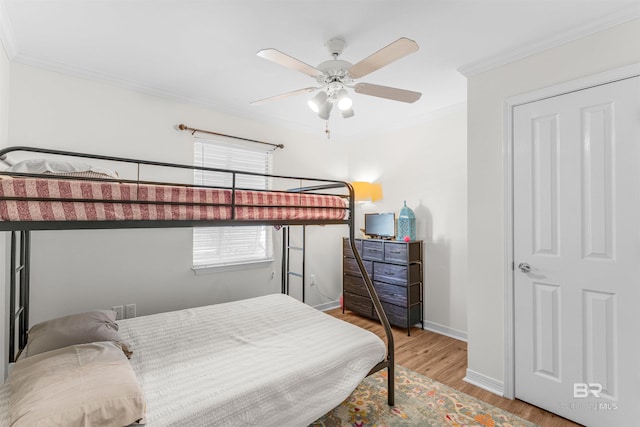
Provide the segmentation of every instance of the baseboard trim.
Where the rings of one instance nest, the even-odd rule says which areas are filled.
[[[466,375],[463,379],[463,381],[498,395],[504,398],[504,383],[491,377],[485,375],[474,371],[467,368]]]
[[[331,302],[325,303],[314,306],[313,307],[320,311],[326,311],[340,307],[340,305],[339,301],[333,301]]]
[[[467,342],[467,332],[463,331],[452,328],[439,324],[433,322],[425,321],[423,330],[426,330],[453,338],[462,341]]]

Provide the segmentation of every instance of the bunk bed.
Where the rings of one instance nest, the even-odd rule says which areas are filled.
[[[14,363],[28,343],[31,233],[38,230],[195,227],[239,225],[316,225],[339,224],[348,226],[352,249],[386,336],[386,345],[371,333],[315,310],[286,295],[275,295],[119,321],[121,334],[133,349],[132,366],[147,398],[147,425],[210,425],[212,419],[222,425],[238,422],[281,425],[309,423],[341,402],[365,376],[386,368],[388,372],[388,404],[394,405],[394,346],[391,328],[372,283],[354,245],[354,195],[352,185],[341,181],[255,174],[228,170],[28,147],[10,147],[0,151],[0,158],[17,153],[30,156],[65,158],[129,165],[137,171],[134,179],[99,173],[38,173],[19,171],[0,172],[0,231],[11,231],[9,335],[9,361]],[[141,171],[148,166],[191,174],[197,171],[229,175],[230,185],[217,187],[142,179]],[[240,175],[258,175],[272,181],[296,183],[285,188],[268,189],[242,188],[236,184]],[[0,411],[7,407],[8,389],[6,384],[0,388]],[[268,330],[252,331],[257,324],[265,324]],[[230,375],[208,375],[213,368]],[[274,343],[264,339],[264,335],[275,335]]]

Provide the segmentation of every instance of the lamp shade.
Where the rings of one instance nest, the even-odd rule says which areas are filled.
[[[355,199],[358,202],[374,202],[382,199],[382,188],[381,184],[377,183],[361,182],[353,182],[350,184],[354,187]]]
[[[327,100],[321,105],[319,110],[317,114],[320,118],[324,120],[328,120],[333,106],[332,102],[331,102]]]
[[[338,91],[337,96],[338,104],[338,108],[343,111],[351,109],[352,105],[352,100],[348,95],[346,89],[342,89]]]
[[[349,108],[349,109],[341,111],[343,118],[349,118],[354,116],[354,110],[351,108]]]
[[[320,91],[312,98],[308,100],[308,104],[311,110],[316,113],[319,113],[321,109],[322,105],[326,103],[328,97],[325,91]]]

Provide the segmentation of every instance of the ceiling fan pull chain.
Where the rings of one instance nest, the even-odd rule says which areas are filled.
[[[324,123],[326,123],[325,129],[325,133],[327,137],[327,139],[330,139],[330,133],[329,122],[328,120]]]

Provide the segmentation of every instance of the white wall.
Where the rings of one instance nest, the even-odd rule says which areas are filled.
[[[14,63],[11,72],[11,93],[7,145],[24,145],[190,164],[193,156],[192,135],[175,129],[178,123],[224,133],[285,144],[286,148],[275,152],[275,173],[343,179],[347,176],[347,161],[341,145],[328,143],[322,134],[308,135],[283,130],[278,127],[226,115],[207,108],[165,99],[92,81]],[[138,315],[232,300],[280,291],[279,242],[276,247],[277,261],[270,267],[195,276],[191,269],[191,228],[180,229],[67,231],[34,232],[32,250],[32,302],[31,323],[67,313],[98,307],[136,303]],[[308,263],[308,272],[318,274],[322,290],[334,298],[338,296],[341,284],[340,238],[348,232],[345,226],[333,226],[318,239],[311,230],[309,257],[317,260]],[[308,304],[315,305],[329,302],[314,289],[309,289]],[[316,253],[327,253],[333,256],[315,258]]]
[[[466,337],[467,323],[466,315],[467,271],[467,234],[466,113],[464,104],[429,119],[423,124],[382,135],[371,136],[349,146],[349,172],[353,181],[368,181],[381,183],[383,188],[383,200],[357,206],[358,229],[363,227],[364,212],[395,212],[397,216],[405,200],[416,216],[417,238],[424,241],[425,302],[424,313],[426,326],[462,338]]]
[[[0,41],[0,147],[5,147],[8,133],[8,116],[10,93],[10,73],[11,65],[4,46]],[[7,362],[8,346],[8,333],[6,323],[9,310],[8,304],[8,298],[9,290],[7,285],[0,293],[0,307],[4,308],[1,313],[0,318],[0,336],[3,344],[0,348],[0,379],[4,378],[6,373],[4,371]],[[8,282],[7,260],[6,251],[7,237],[8,233],[0,232],[0,278],[6,285]]]
[[[464,338],[466,330],[466,112],[462,106],[426,119],[424,124],[347,143],[327,140],[322,132],[311,135],[284,130],[276,126],[235,117],[200,106],[180,102],[20,64],[14,62],[11,66],[9,117],[6,145],[25,145],[191,164],[193,154],[191,133],[175,130],[178,123],[224,133],[285,144],[286,148],[275,152],[275,173],[349,180],[377,180],[383,184],[385,198],[375,209],[398,212],[404,199],[418,216],[418,236],[425,241],[426,323]],[[276,234],[276,262],[270,267],[197,276],[191,271],[191,229],[51,231],[33,233],[32,307],[31,322],[97,307],[136,303],[138,315],[238,299],[280,291],[280,232]],[[342,238],[349,231],[343,225],[307,228],[307,302],[314,306],[334,302],[342,291]],[[373,208],[360,205],[357,219],[362,226],[362,208]],[[316,286],[308,286],[311,273],[316,276]],[[292,293],[296,292],[296,280],[292,280]],[[294,234],[294,245],[300,239]]]
[[[499,383],[504,379],[504,242],[503,163],[503,102],[508,97],[626,65],[640,62],[640,20],[634,20],[498,68],[468,78],[468,209],[469,278],[467,311],[468,321],[468,370],[488,377]]]
[[[8,145],[29,145],[190,164],[192,157],[192,136],[174,129],[178,123],[251,138],[284,143],[286,148],[275,153],[275,173],[352,180],[377,178],[383,185],[385,196],[379,209],[398,211],[404,199],[417,213],[419,237],[425,241],[426,262],[425,275],[427,286],[425,314],[426,321],[464,337],[466,329],[465,305],[466,285],[466,187],[465,168],[466,117],[464,108],[458,108],[425,124],[383,136],[368,137],[357,143],[337,143],[326,140],[321,132],[316,135],[299,134],[272,126],[222,114],[205,108],[169,100],[20,64],[13,64]],[[191,229],[169,229],[164,230],[125,230],[37,232],[33,234],[33,262],[32,323],[51,317],[93,307],[137,303],[138,315],[253,296],[280,291],[280,259],[268,268],[195,276],[191,270]],[[320,305],[336,300],[341,290],[341,237],[348,233],[345,226],[308,227],[306,273],[315,275],[317,286],[307,286],[307,300],[310,305]],[[291,284],[293,294],[298,284],[294,278]],[[276,256],[281,242],[276,238]],[[378,176],[368,175],[373,168]],[[300,239],[294,234],[294,244]]]

